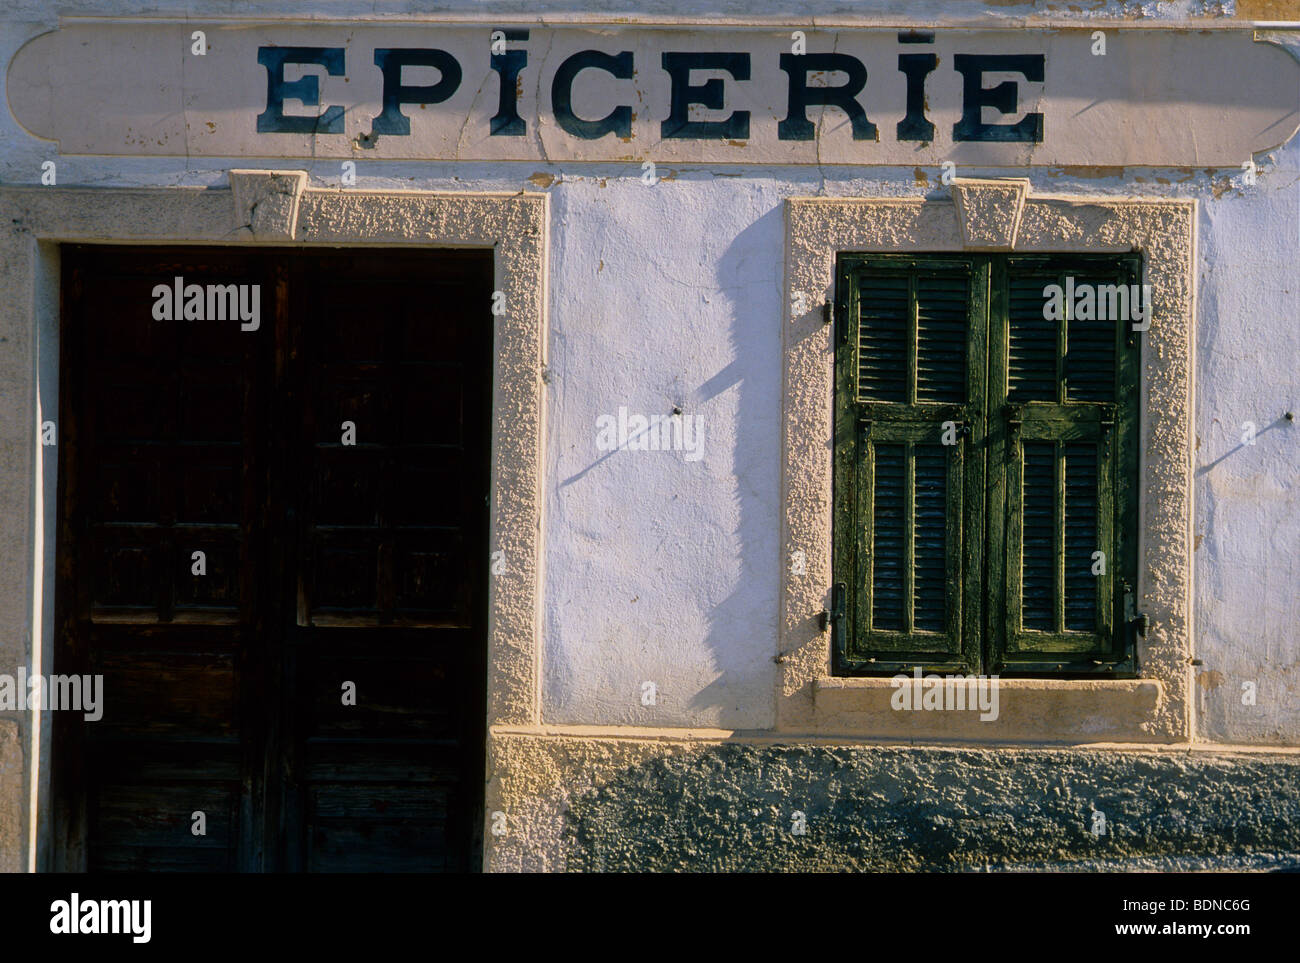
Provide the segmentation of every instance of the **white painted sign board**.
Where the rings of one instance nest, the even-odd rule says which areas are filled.
[[[1092,30],[934,31],[614,28],[340,24],[73,23],[32,40],[13,57],[6,79],[10,109],[31,134],[56,141],[64,154],[296,158],[576,161],[653,161],[676,163],[881,165],[1234,167],[1288,140],[1300,124],[1300,66],[1286,51],[1236,31],[1111,30],[1099,55]]]

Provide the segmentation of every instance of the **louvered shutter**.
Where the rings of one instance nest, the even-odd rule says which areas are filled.
[[[994,672],[1114,672],[1131,670],[1123,597],[1132,587],[1136,551],[1126,533],[1133,528],[1132,468],[1136,445],[1136,350],[1131,316],[1123,303],[1141,275],[1136,257],[1010,258],[993,273],[990,350],[990,460],[989,464],[990,588],[990,645]],[[1090,310],[1075,311],[1068,291],[1082,292],[1087,284],[1096,295]],[[1065,318],[1046,319],[1044,306],[1059,285]]]
[[[987,265],[959,259],[908,259],[884,256],[846,256],[840,261],[837,348],[835,579],[844,586],[845,612],[835,647],[840,671],[894,672],[920,665],[934,670],[975,671],[980,659],[981,620],[980,585],[966,573],[982,571],[984,412],[984,322],[987,294]]]

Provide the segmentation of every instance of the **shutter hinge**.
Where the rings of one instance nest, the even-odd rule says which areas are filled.
[[[1019,431],[1022,425],[1023,419],[1023,411],[1022,406],[1014,404],[1007,404],[1003,406],[1002,412],[1011,431]]]
[[[824,324],[831,324],[834,319],[834,308],[833,304],[829,299],[823,303],[822,314]]]
[[[1145,639],[1149,626],[1149,619],[1146,614],[1137,612],[1134,593],[1129,583],[1125,580],[1120,582],[1123,590],[1125,623],[1128,627],[1136,629],[1137,633]]]
[[[818,621],[820,630],[824,632],[829,628],[833,629],[833,641],[837,651],[843,652],[844,621],[846,612],[847,590],[847,583],[840,582],[834,584],[832,588],[830,609],[819,612]]]

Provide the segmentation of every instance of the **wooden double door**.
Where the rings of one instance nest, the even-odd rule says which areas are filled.
[[[102,719],[55,711],[53,866],[94,871],[456,871],[476,868],[481,852],[486,664],[486,595],[491,383],[491,252],[79,247],[63,251],[55,672],[102,675]]]

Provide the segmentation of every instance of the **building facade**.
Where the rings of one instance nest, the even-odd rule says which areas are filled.
[[[878,870],[1294,868],[1300,861],[1300,545],[1296,372],[1300,357],[1300,9],[1288,2],[1072,5],[879,2],[575,8],[569,4],[333,5],[312,17],[279,2],[232,14],[225,4],[19,3],[2,16],[7,111],[0,113],[0,540],[0,866],[7,870]]]

